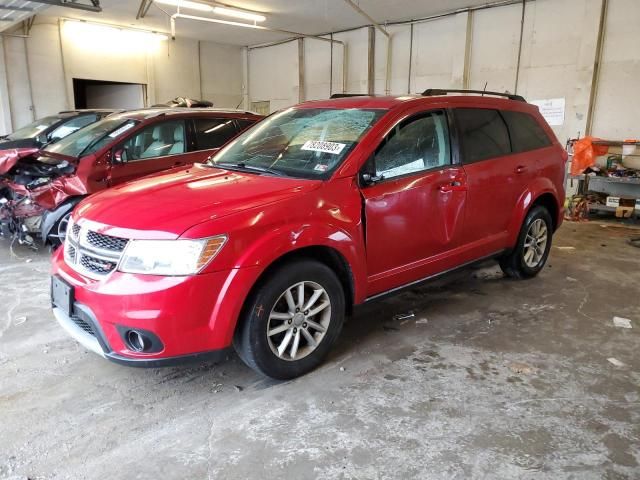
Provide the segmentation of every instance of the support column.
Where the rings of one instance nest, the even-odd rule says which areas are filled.
[[[0,37],[0,112],[0,135],[5,135],[11,133],[13,130],[11,118],[11,110],[9,100],[9,95],[6,69],[7,63],[5,59],[4,46],[4,41],[2,37]]]

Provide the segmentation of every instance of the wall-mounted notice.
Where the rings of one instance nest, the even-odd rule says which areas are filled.
[[[565,98],[557,98],[553,99],[537,100],[529,102],[539,107],[540,112],[550,126],[560,126],[564,124],[565,114]]]

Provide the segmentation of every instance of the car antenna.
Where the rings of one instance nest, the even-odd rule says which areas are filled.
[[[485,84],[483,91],[482,97],[483,95],[484,97],[484,94],[486,91],[488,85],[488,81],[486,81]]]
[[[238,104],[235,109],[237,110],[243,102],[244,100],[243,98]]]

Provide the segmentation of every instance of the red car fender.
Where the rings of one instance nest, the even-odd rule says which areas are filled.
[[[236,325],[240,315],[243,302],[237,302],[239,298],[246,299],[255,284],[270,265],[285,255],[307,247],[328,247],[340,255],[350,270],[353,282],[354,303],[362,303],[366,295],[366,273],[365,256],[356,252],[360,249],[363,253],[364,247],[361,241],[352,239],[346,232],[330,225],[311,224],[279,228],[260,238],[244,251],[242,256],[237,259],[236,266],[231,270],[223,287],[220,291],[210,318],[210,328],[221,333],[226,341],[231,342]]]
[[[524,219],[531,207],[539,197],[547,193],[552,195],[556,203],[558,213],[558,218],[554,219],[559,227],[561,220],[562,205],[557,204],[558,194],[557,190],[553,183],[550,179],[543,177],[538,177],[531,182],[516,203],[510,224],[508,230],[509,235],[508,240],[509,245],[515,245]]]

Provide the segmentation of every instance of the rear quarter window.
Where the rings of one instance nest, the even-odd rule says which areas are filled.
[[[533,116],[527,113],[511,111],[503,111],[502,114],[508,126],[511,137],[513,153],[519,153],[534,150],[546,147],[553,144],[543,128]]]
[[[464,163],[473,163],[484,160],[511,154],[511,148],[509,134],[504,120],[498,111],[490,109],[462,108],[454,110],[463,154]]]

